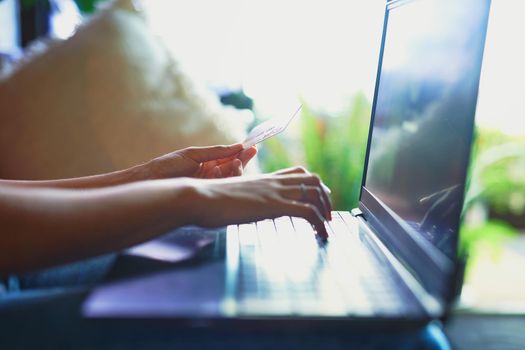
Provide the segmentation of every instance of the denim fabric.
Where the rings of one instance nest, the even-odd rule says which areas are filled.
[[[107,274],[113,265],[116,258],[116,254],[111,254],[93,258],[40,271],[25,274],[18,276],[20,290],[37,289],[48,288],[88,286],[93,285],[101,281]]]

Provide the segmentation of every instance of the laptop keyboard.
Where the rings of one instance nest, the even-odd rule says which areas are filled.
[[[328,242],[322,242],[317,239],[314,230],[306,220],[293,217],[282,217],[272,220],[265,220],[254,223],[238,225],[238,232],[229,233],[237,236],[239,246],[238,253],[238,273],[235,279],[235,297],[240,313],[271,314],[340,315],[387,315],[407,312],[409,303],[404,300],[402,291],[393,273],[363,243],[358,236],[357,221],[347,212],[334,212],[332,221],[326,224],[329,235]]]

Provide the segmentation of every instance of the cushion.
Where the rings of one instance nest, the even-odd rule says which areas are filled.
[[[68,40],[46,43],[43,51],[33,55],[0,80],[0,178],[43,179],[71,177],[106,172],[131,166],[167,152],[192,145],[207,145],[240,142],[245,136],[245,129],[251,118],[251,112],[243,112],[221,105],[216,96],[186,74],[158,37],[152,33],[145,18],[131,0],[120,0],[101,10]]]

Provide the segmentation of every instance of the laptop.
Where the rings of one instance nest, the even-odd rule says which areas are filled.
[[[153,274],[99,286],[86,300],[83,310],[85,316],[99,318],[168,318],[208,324],[229,321],[265,323],[270,325],[327,324],[335,322],[377,322],[400,325],[422,325],[433,319],[445,317],[457,293],[462,270],[457,258],[459,229],[470,155],[479,82],[490,4],[490,0],[394,0],[387,2],[359,207],[333,213],[333,221],[325,223],[329,236],[327,241],[318,240],[310,224],[301,218],[288,217],[230,226],[211,234],[225,237],[221,244],[225,245],[224,259],[179,270],[164,270]]]

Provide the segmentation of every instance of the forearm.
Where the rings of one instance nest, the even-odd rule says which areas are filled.
[[[85,190],[39,189],[22,189],[9,186],[0,186],[0,275],[19,272],[72,261],[122,249],[149,239],[170,229],[188,224],[195,219],[190,216],[191,208],[188,204],[191,200],[193,193],[185,178],[175,180],[149,181],[103,189]]]
[[[139,181],[145,180],[149,178],[148,167],[144,165],[139,165],[134,167],[122,170],[104,174],[82,177],[66,179],[52,180],[0,180],[0,186],[33,187],[64,188],[98,188],[124,184]]]

